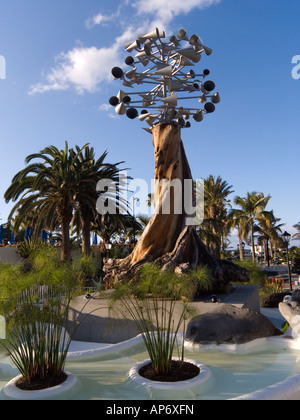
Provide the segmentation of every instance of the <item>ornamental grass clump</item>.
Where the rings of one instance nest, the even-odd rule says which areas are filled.
[[[29,390],[49,388],[63,382],[67,378],[64,371],[67,355],[72,337],[79,323],[75,322],[72,330],[67,334],[67,325],[70,303],[72,299],[82,293],[82,285],[85,277],[83,273],[69,264],[60,262],[56,251],[50,248],[32,256],[29,269],[21,264],[16,266],[6,266],[0,268],[0,314],[6,318],[6,336],[0,343],[5,349],[22,376],[17,385],[23,389]]]
[[[12,361],[19,371],[22,377],[19,381],[20,388],[27,389],[33,389],[48,388],[64,381],[66,377],[64,370],[66,359],[70,344],[70,337],[65,328],[65,324],[67,317],[67,304],[62,310],[54,300],[49,301],[44,294],[45,301],[41,304],[36,305],[35,300],[29,300],[27,294],[20,305],[19,309],[15,311],[6,339],[2,344],[7,351]]]
[[[209,283],[210,284],[208,271],[204,269],[198,272],[203,278],[198,278],[194,271],[193,275],[178,275],[167,271],[163,271],[158,267],[152,264],[145,264],[141,269],[136,279],[127,284],[116,284],[114,293],[111,302],[111,307],[120,311],[124,317],[129,317],[134,320],[139,331],[143,338],[145,346],[151,361],[152,367],[157,375],[162,376],[169,375],[172,368],[172,361],[175,354],[181,362],[184,363],[184,341],[179,345],[178,333],[185,330],[185,325],[187,320],[194,316],[195,312],[191,302],[201,283],[205,289]]]

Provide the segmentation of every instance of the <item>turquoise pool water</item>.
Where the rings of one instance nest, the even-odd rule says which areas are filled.
[[[256,347],[252,348],[249,355],[243,351],[241,355],[235,350],[220,351],[208,349],[186,349],[186,357],[200,361],[210,369],[215,379],[214,384],[211,389],[195,395],[176,393],[172,396],[173,400],[193,399],[200,400],[224,400],[234,398],[266,387],[281,381],[294,374],[300,372],[300,364],[299,351],[286,348],[281,345],[277,346],[271,345],[269,349],[260,350]],[[66,369],[76,375],[79,381],[78,391],[69,399],[80,400],[145,400],[152,399],[151,392],[144,388],[138,387],[128,381],[128,373],[133,365],[148,358],[143,343],[136,343],[127,348],[114,353],[94,355],[89,359],[68,360]],[[0,399],[5,399],[3,388],[9,380],[18,375],[17,370],[0,360]],[[160,399],[169,399],[162,392]]]
[[[300,372],[300,341],[279,337],[268,339],[263,339],[241,346],[214,346],[194,348],[187,346],[185,353],[186,358],[199,361],[209,368],[214,378],[214,384],[206,391],[199,390],[195,394],[176,392],[172,395],[161,393],[159,400],[171,399],[176,400],[225,400],[235,398],[261,389],[282,381]],[[148,359],[141,337],[116,345],[102,345],[93,343],[72,343],[68,360],[66,366],[66,370],[73,373],[78,378],[78,386],[74,395],[66,399],[83,400],[146,400],[153,399],[152,392],[145,387],[137,386],[128,380],[128,374],[131,368],[138,362]],[[10,380],[20,373],[1,355],[0,360],[0,400],[6,399],[2,389]],[[277,326],[283,321],[277,313],[272,319],[273,323]]]

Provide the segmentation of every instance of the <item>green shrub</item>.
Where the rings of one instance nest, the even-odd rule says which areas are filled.
[[[16,251],[21,257],[26,259],[31,257],[31,256],[37,252],[47,249],[51,247],[50,245],[45,243],[40,240],[36,240],[28,239],[23,242],[19,245],[17,247],[17,251]]]
[[[83,256],[73,261],[73,268],[79,272],[82,272],[86,277],[87,278],[92,278],[96,276],[98,271],[96,265],[95,260],[93,255],[81,255]]]
[[[196,270],[194,270],[185,275],[190,280],[193,282],[195,289],[195,297],[202,294],[202,293],[206,293],[212,291],[213,289],[213,280],[212,275],[210,269],[206,266],[201,266],[196,268]]]
[[[300,275],[300,255],[298,255],[294,257],[292,268],[292,272],[297,274],[299,273]]]
[[[250,284],[257,285],[260,287],[264,286],[265,279],[265,275],[264,273],[257,264],[253,261],[239,261],[233,262],[241,267],[245,268],[249,271],[250,275]]]
[[[114,245],[110,251],[109,254],[111,258],[116,259],[123,259],[130,255],[132,252],[134,247],[131,245]]]

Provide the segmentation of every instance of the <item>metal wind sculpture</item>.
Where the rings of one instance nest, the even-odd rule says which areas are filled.
[[[112,72],[114,79],[121,79],[125,87],[132,88],[136,85],[149,85],[154,87],[149,91],[129,92],[119,91],[118,95],[110,98],[109,103],[115,107],[116,114],[125,115],[132,120],[138,117],[141,121],[146,121],[151,128],[144,129],[151,133],[153,126],[160,123],[176,123],[182,127],[191,127],[189,120],[191,115],[196,122],[203,121],[204,115],[215,111],[215,105],[221,101],[219,93],[212,94],[215,88],[215,83],[210,80],[204,81],[211,72],[207,69],[197,75],[193,69],[187,71],[187,67],[193,67],[200,61],[202,54],[211,55],[212,50],[202,44],[201,40],[196,34],[189,38],[186,31],[182,28],[176,36],[172,36],[168,43],[161,40],[165,38],[165,33],[157,29],[152,32],[139,35],[137,39],[126,43],[125,48],[127,52],[131,53],[135,50],[138,54],[126,58],[125,63],[133,68],[125,72],[120,67],[113,67]],[[196,98],[201,105],[197,107],[192,103]],[[187,105],[183,107],[180,102],[187,101]],[[142,65],[142,70],[138,72],[138,65]],[[182,47],[181,43],[187,44]]]
[[[199,266],[206,266],[211,272],[215,290],[225,290],[228,283],[232,281],[249,280],[247,271],[234,264],[219,259],[217,245],[213,256],[199,237],[195,225],[201,223],[196,217],[199,201],[194,195],[193,178],[181,137],[181,128],[191,126],[190,120],[201,122],[205,115],[215,111],[215,104],[220,102],[219,93],[213,93],[216,84],[206,78],[211,73],[207,69],[198,74],[192,69],[200,60],[202,54],[210,55],[213,51],[204,45],[196,34],[189,38],[183,28],[167,42],[162,41],[166,34],[157,29],[147,34],[139,35],[137,39],[125,44],[126,51],[133,54],[126,58],[125,63],[131,67],[127,72],[118,67],[112,69],[113,78],[123,80],[124,90],[119,91],[118,95],[110,98],[110,103],[121,116],[125,114],[131,119],[138,118],[150,125],[144,129],[152,134],[153,140],[155,165],[154,174],[155,185],[154,190],[155,211],[130,255],[122,260],[107,260],[104,266],[105,280],[112,283],[132,280],[142,265],[148,262],[154,263],[166,271],[172,271],[179,274],[194,270]],[[150,86],[149,90],[134,89],[135,85],[146,85]],[[142,70],[138,70],[139,64]]]

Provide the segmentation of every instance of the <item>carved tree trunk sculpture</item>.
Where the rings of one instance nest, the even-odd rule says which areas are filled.
[[[195,268],[199,265],[206,265],[211,269],[216,290],[222,290],[231,281],[248,279],[248,272],[228,261],[219,260],[212,256],[207,248],[201,240],[192,225],[187,224],[188,218],[194,215],[186,213],[184,197],[192,199],[185,188],[185,180],[192,180],[192,176],[181,138],[181,130],[179,126],[174,124],[160,124],[153,127],[153,142],[155,154],[155,186],[154,197],[156,210],[150,221],[146,227],[132,254],[123,260],[108,260],[104,266],[107,281],[123,281],[131,279],[142,264],[149,262],[154,262],[158,264],[165,270],[169,269],[181,274]]]

